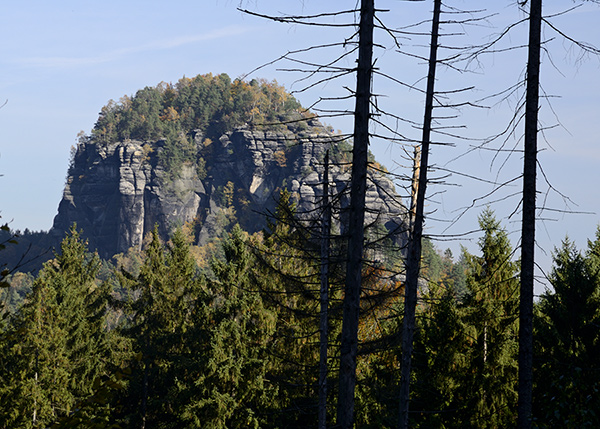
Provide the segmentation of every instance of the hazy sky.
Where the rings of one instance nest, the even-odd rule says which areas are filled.
[[[15,229],[49,230],[62,195],[70,149],[81,130],[89,133],[103,104],[142,88],[206,73],[226,73],[232,78],[244,76],[255,68],[291,51],[314,45],[339,42],[352,35],[353,27],[320,28],[271,22],[238,12],[239,0],[105,1],[24,1],[4,3],[0,17],[0,30],[3,42],[0,48],[0,102],[8,101],[0,110],[0,216]],[[543,127],[561,126],[545,130],[539,161],[556,192],[545,187],[541,176],[539,204],[558,211],[541,211],[538,227],[538,261],[546,271],[550,265],[550,251],[568,234],[581,248],[595,232],[600,214],[600,149],[597,144],[600,127],[599,58],[581,56],[581,51],[557,32],[546,26],[543,34],[547,40],[541,75],[543,90],[551,105],[544,101],[540,113]],[[495,185],[471,180],[455,174],[444,180],[453,186],[431,187],[433,196],[428,207],[433,213],[427,224],[430,234],[460,234],[477,228],[476,218],[485,203],[502,200],[492,205],[507,228],[514,246],[518,246],[519,197],[508,197],[519,192],[519,181],[484,199],[477,199],[491,192]],[[438,87],[447,91],[475,85],[473,92],[453,97],[453,101],[478,100],[517,83],[524,75],[526,53],[525,49],[489,54],[462,74],[446,68],[438,72]],[[470,150],[478,141],[462,139],[453,147],[435,147],[430,158],[438,166],[498,183],[518,176],[522,168],[520,155],[503,152],[495,158],[490,150]],[[450,130],[470,138],[489,136],[505,127],[519,99],[517,94],[503,102],[485,101],[489,109],[462,109],[451,112],[459,117],[445,123],[467,127]],[[389,33],[378,31],[374,39],[386,48],[376,50],[377,68],[392,78],[422,88],[427,67],[420,59],[397,53]],[[380,75],[372,83],[380,106],[394,114],[418,122],[422,117],[423,96],[417,89],[410,89]],[[493,2],[495,15],[475,26],[447,27],[447,32],[465,31],[467,36],[444,39],[457,45],[481,44],[500,33],[505,26],[524,18],[514,1],[497,0]],[[574,38],[600,47],[600,5],[588,4],[552,20],[560,30]],[[267,14],[308,14],[354,8],[354,1],[274,1],[253,0],[241,2],[243,7]],[[391,30],[427,19],[432,2],[385,1],[376,1],[376,7],[391,10],[380,17]],[[401,148],[386,141],[374,141],[371,148],[380,162],[399,174],[406,172]],[[267,67],[249,76],[275,79],[289,89],[302,90],[301,75],[277,69],[302,67],[289,62]],[[342,87],[353,82],[341,80],[296,95],[302,104],[309,107],[318,97],[348,95]],[[399,40],[402,50],[425,56],[428,39],[417,37]],[[527,27],[524,23],[511,31],[502,47],[526,45]],[[349,47],[319,51],[300,57],[309,61],[331,61]],[[478,234],[470,234],[470,241],[439,242],[438,247],[458,250],[460,243],[475,251]],[[546,16],[581,2],[546,0]],[[484,2],[449,0],[445,3],[462,10],[478,10]],[[345,132],[351,131],[351,120],[331,118],[324,121]],[[504,149],[519,148],[522,124],[505,143]],[[401,121],[397,129],[408,137],[419,138],[418,130]],[[456,224],[447,223],[469,206],[474,205]],[[335,18],[337,24],[352,22],[352,15]],[[339,65],[351,67],[355,57],[350,56]],[[563,214],[560,210],[588,212],[593,214]],[[352,110],[351,100],[336,107]],[[414,28],[426,34],[429,25]],[[567,205],[561,194],[573,201]],[[374,130],[384,134],[383,126]],[[500,141],[489,145],[498,148]]]

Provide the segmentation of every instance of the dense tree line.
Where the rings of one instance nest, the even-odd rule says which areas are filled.
[[[188,78],[184,77],[174,84],[164,83],[137,91],[135,95],[122,97],[118,102],[111,101],[101,109],[99,118],[92,130],[91,138],[96,141],[112,142],[126,139],[155,140],[165,138],[171,134],[187,133],[196,129],[206,134],[207,138],[218,138],[225,132],[249,122],[253,124],[269,122],[277,124],[301,108],[300,104],[276,82],[255,79],[249,82],[238,79],[232,81],[227,74],[214,75],[209,74]]]
[[[161,150],[158,154],[158,162],[169,173],[176,175],[184,162],[196,165],[200,179],[205,177],[205,158],[210,155],[210,144],[226,132],[243,125],[251,126],[260,125],[264,130],[285,127],[284,123],[292,121],[297,128],[307,127],[304,122],[293,122],[308,116],[294,97],[276,82],[254,79],[249,82],[239,79],[231,80],[227,74],[214,75],[207,74],[189,78],[184,77],[174,84],[162,83],[154,87],[147,87],[138,91],[132,96],[124,96],[117,102],[111,100],[101,110],[98,119],[89,136],[81,135],[81,141],[100,144],[131,139],[147,142],[146,155],[155,150],[154,142],[162,141]],[[198,133],[202,136],[202,147],[198,148],[194,145],[191,136]]]
[[[207,267],[199,269],[184,231],[178,229],[168,243],[161,242],[155,229],[138,262],[123,263],[107,277],[105,263],[89,252],[77,229],[73,226],[54,258],[43,265],[17,311],[3,311],[0,368],[0,427],[221,427],[315,427],[317,423],[318,369],[319,262],[309,256],[312,245],[302,231],[281,218],[261,234],[250,236],[236,226],[221,243],[221,256],[212,258]],[[488,209],[480,217],[481,236],[478,255],[464,252],[456,262],[449,251],[440,253],[426,240],[423,265],[428,287],[421,287],[415,339],[414,402],[410,418],[411,427],[510,427],[516,422],[518,269],[506,233]],[[537,427],[595,427],[598,423],[600,369],[597,362],[600,340],[600,230],[583,254],[567,239],[555,253],[554,269],[549,277],[554,290],[545,292],[536,305],[535,330],[534,416]],[[362,301],[357,368],[356,424],[361,427],[394,427],[397,419],[400,353],[401,297],[395,295],[374,306],[366,299]],[[328,378],[336,380],[341,324],[341,291],[334,286],[340,268],[333,269],[330,311]],[[378,275],[365,271],[365,287],[372,291],[390,288]],[[328,424],[333,425],[336,393],[333,381],[327,398]]]

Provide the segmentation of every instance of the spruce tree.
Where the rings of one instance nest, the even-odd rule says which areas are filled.
[[[257,237],[254,241],[254,254],[258,262],[256,283],[260,288],[262,299],[267,308],[277,314],[277,318],[272,343],[267,352],[271,363],[269,373],[278,390],[269,425],[299,428],[317,424],[319,401],[319,349],[321,345],[320,332],[320,274],[321,262],[318,255],[318,241],[310,239],[310,232],[306,225],[296,218],[295,207],[287,190],[282,190],[273,218],[268,221],[268,230],[264,232],[264,237]],[[334,337],[339,331],[339,323],[328,318],[328,338]],[[334,371],[327,370],[328,375],[330,385]],[[335,290],[331,297],[339,299],[339,292]],[[337,264],[330,264],[334,275]]]
[[[467,328],[457,293],[452,284],[430,282],[427,290],[422,297],[424,304],[417,311],[417,329],[415,335],[415,359],[414,372],[416,381],[414,385],[413,409],[423,411],[410,419],[415,427],[467,427],[471,425],[468,417],[464,411],[467,390],[460,387],[470,369],[469,355],[471,346]]]
[[[512,250],[507,234],[489,208],[479,216],[479,225],[484,234],[479,241],[480,256],[469,254],[464,248],[462,256],[454,267],[446,266],[443,275],[436,276],[437,282],[431,282],[421,298],[423,303],[418,312],[415,345],[415,355],[420,357],[415,367],[414,409],[422,411],[410,417],[414,427],[512,427],[516,421],[517,351],[518,264],[512,261]],[[450,263],[452,257],[447,251],[443,261]]]
[[[464,301],[464,319],[467,326],[467,335],[471,338],[472,344],[469,357],[469,364],[472,375],[466,377],[460,387],[465,390],[465,410],[470,416],[471,424],[476,426],[509,427],[514,425],[516,415],[515,411],[517,378],[518,326],[518,264],[512,261],[512,248],[506,232],[495,218],[493,213],[488,207],[479,218],[479,224],[484,233],[479,242],[481,256],[465,254],[468,269],[466,281],[467,291]]]
[[[104,373],[110,356],[105,321],[109,290],[106,284],[97,284],[96,279],[100,263],[97,255],[88,255],[86,245],[74,225],[61,245],[61,250],[54,259],[44,264],[22,309],[10,328],[12,341],[8,345],[11,364],[10,393],[3,404],[6,427],[45,427],[63,417],[79,411],[79,405],[93,394],[95,383]],[[94,410],[88,410],[85,418],[92,423],[96,417]]]
[[[130,323],[121,331],[131,341],[133,356],[131,363],[132,373],[126,400],[124,402],[128,404],[124,422],[133,425],[145,426],[179,427],[180,421],[177,412],[181,383],[185,383],[186,359],[190,354],[191,345],[186,337],[186,333],[191,323],[191,306],[200,289],[200,285],[195,266],[182,232],[178,230],[174,234],[170,248],[166,251],[158,236],[158,228],[154,228],[150,242],[145,251],[145,259],[137,278],[124,272],[120,279],[129,289],[133,298],[129,304]]]
[[[595,242],[589,241],[587,253],[583,256],[570,240],[564,240],[561,248],[554,252],[554,266],[549,278],[554,291],[547,290],[541,297],[536,307],[534,323],[534,338],[536,367],[534,373],[534,417],[541,427],[598,427],[600,423],[600,366],[597,359],[600,353],[600,230],[597,230]]]
[[[160,382],[160,360],[161,354],[159,350],[163,333],[164,318],[168,316],[168,310],[163,306],[165,295],[162,281],[165,276],[165,268],[163,248],[158,237],[158,231],[156,226],[152,234],[152,239],[146,250],[144,263],[140,269],[139,276],[128,284],[133,296],[137,296],[130,304],[129,308],[131,323],[123,332],[125,336],[131,339],[133,352],[135,357],[131,382],[129,388],[129,396],[128,403],[135,408],[131,410],[130,422],[145,428],[147,421],[153,421],[160,407],[154,403],[155,399],[160,401],[162,392],[158,391],[157,386]]]
[[[224,260],[213,259],[211,266],[214,278],[207,281],[207,300],[194,308],[194,326],[190,336],[195,341],[194,346],[196,351],[193,362],[189,368],[193,383],[185,393],[187,400],[181,411],[181,417],[187,427],[235,428],[257,428],[264,425],[266,411],[271,406],[276,390],[267,377],[269,362],[267,354],[275,325],[276,314],[265,308],[252,273],[255,262],[240,226],[236,225],[229,236],[223,243]]]

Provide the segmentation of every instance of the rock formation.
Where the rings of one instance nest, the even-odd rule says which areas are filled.
[[[87,140],[79,144],[70,169],[62,200],[52,230],[59,236],[74,222],[82,229],[92,249],[97,249],[103,257],[110,257],[131,247],[140,247],[146,234],[157,225],[162,236],[168,237],[173,228],[191,222],[195,224],[200,245],[221,233],[233,216],[249,233],[259,230],[266,225],[266,214],[273,210],[280,191],[286,187],[297,204],[298,215],[307,219],[316,215],[322,191],[323,159],[326,148],[335,149],[336,137],[314,119],[301,131],[289,127],[281,131],[260,131],[242,127],[226,133],[216,142],[207,141],[199,131],[190,136],[198,152],[205,155],[205,175],[192,163],[184,163],[176,173],[166,171],[157,160],[164,147],[164,140],[149,142],[129,140],[103,144]],[[372,176],[367,194],[368,213],[366,223],[378,223],[395,232],[394,241],[401,246],[405,240],[406,209],[402,205],[390,180],[380,174]],[[339,206],[343,209],[349,200],[346,191],[350,176],[347,166],[332,165],[330,172],[332,192],[339,195]]]

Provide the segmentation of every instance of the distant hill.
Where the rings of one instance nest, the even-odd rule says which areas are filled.
[[[104,258],[141,246],[145,235],[157,224],[164,239],[178,226],[187,225],[194,231],[196,241],[201,244],[221,234],[237,222],[247,231],[254,232],[266,226],[265,214],[272,210],[281,190],[288,189],[300,216],[307,220],[317,217],[322,190],[324,152],[330,148],[334,162],[330,170],[331,183],[341,212],[340,231],[344,230],[344,209],[349,201],[346,189],[349,179],[348,165],[350,145],[306,112],[294,98],[275,82],[231,80],[226,74],[215,76],[208,74],[143,89],[135,94],[104,106],[90,135],[81,137],[70,163],[67,182],[51,233],[60,238],[74,221],[83,230],[91,249],[97,249]],[[400,247],[406,240],[406,211],[391,182],[383,173],[372,174],[367,195],[368,213],[366,222],[380,225],[383,230],[395,231],[394,240]]]

